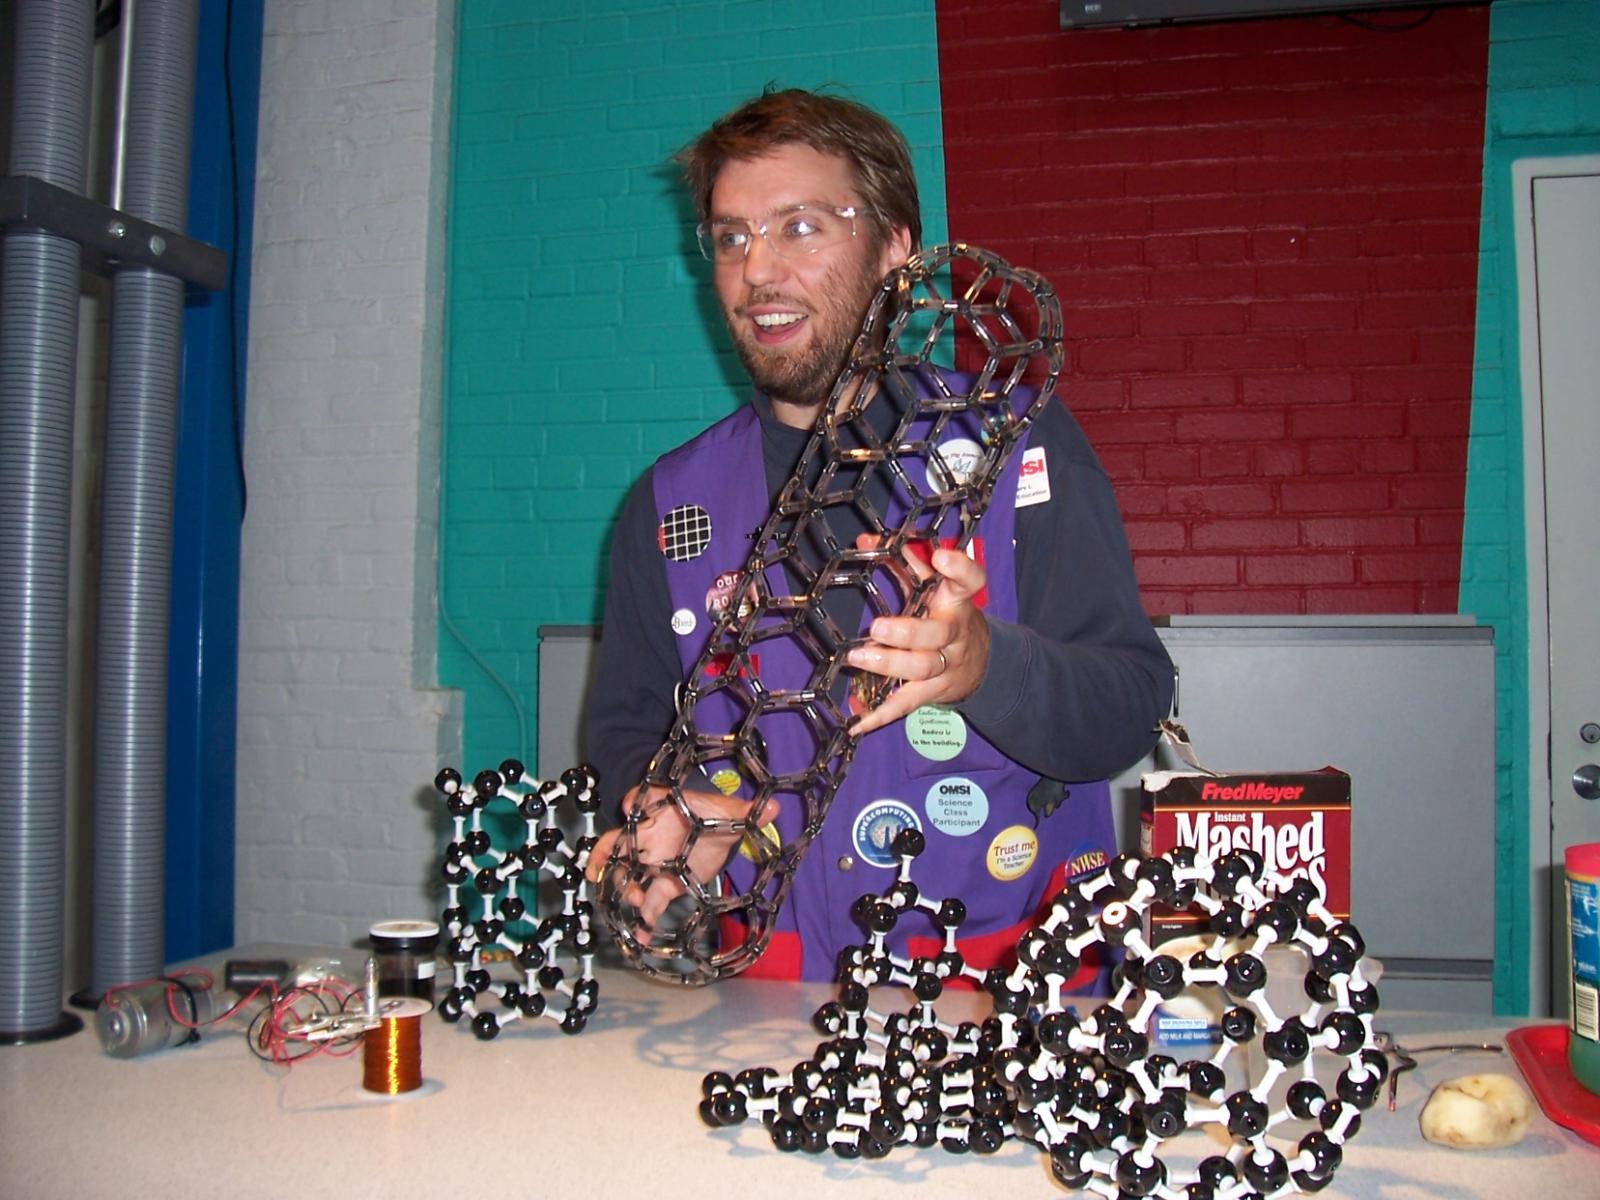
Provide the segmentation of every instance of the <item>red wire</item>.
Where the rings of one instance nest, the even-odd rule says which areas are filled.
[[[157,977],[121,984],[107,989],[101,1001],[110,1000],[119,992],[147,986],[166,984],[172,989],[178,986],[173,980],[194,975],[204,981],[200,985],[200,991],[213,987],[214,978],[210,972],[199,968],[186,968],[162,977]]]
[[[101,1002],[117,1005],[119,992],[166,983],[164,996],[169,1016],[181,1027],[194,1030],[226,1020],[269,989],[271,994],[270,1010],[258,1037],[258,1049],[266,1052],[275,1064],[288,1066],[301,1059],[323,1054],[341,1057],[351,1055],[361,1043],[360,1036],[309,1044],[300,1030],[311,1020],[330,1013],[329,1000],[335,1001],[333,1011],[343,1012],[352,998],[361,994],[358,989],[335,977],[325,977],[312,984],[292,987],[281,993],[277,984],[269,980],[257,985],[224,1012],[203,1023],[185,1018],[178,1010],[176,996],[183,984],[179,980],[195,978],[197,990],[208,990],[215,984],[211,972],[196,968],[186,968],[166,976],[117,985],[107,990]],[[300,1054],[289,1054],[287,1045],[292,1042],[308,1044],[311,1048]],[[295,1006],[304,1001],[315,1001],[316,1010],[303,1013]]]
[[[343,1057],[353,1052],[361,1040],[357,1038],[324,1041],[313,1044],[311,1049],[299,1054],[289,1055],[286,1046],[291,1041],[306,1041],[301,1029],[309,1020],[294,1007],[303,998],[317,999],[323,1015],[329,1011],[320,998],[325,992],[337,1000],[339,1011],[343,1011],[350,998],[359,994],[355,988],[334,977],[326,977],[314,985],[292,988],[274,1003],[270,1019],[263,1029],[261,1037],[273,1061],[285,1065],[321,1054]],[[287,1022],[293,1017],[293,1025]]]
[[[270,988],[275,996],[277,992],[277,984],[268,979],[255,987],[227,1010],[219,1015],[214,1016],[207,1022],[194,1023],[186,1019],[177,1011],[176,998],[179,986],[175,983],[166,990],[166,1001],[169,1014],[176,1023],[183,1027],[191,1029],[200,1029],[207,1025],[219,1023],[229,1018],[245,1005],[254,999],[264,990]]]

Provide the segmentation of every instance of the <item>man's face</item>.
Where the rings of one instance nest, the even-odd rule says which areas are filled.
[[[812,409],[821,404],[846,361],[877,286],[889,270],[904,263],[909,255],[909,235],[902,229],[876,245],[869,221],[857,216],[855,237],[814,254],[781,257],[764,237],[754,237],[743,260],[714,265],[715,286],[738,356],[755,384],[777,402]],[[798,144],[786,144],[756,159],[728,161],[720,170],[711,194],[710,217],[744,219],[754,229],[776,212],[799,205],[861,206],[846,159]]]

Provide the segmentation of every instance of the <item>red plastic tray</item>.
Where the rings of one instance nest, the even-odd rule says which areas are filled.
[[[1544,1112],[1554,1123],[1571,1130],[1590,1143],[1600,1145],[1600,1097],[1581,1086],[1571,1074],[1567,1059],[1569,1028],[1565,1025],[1538,1025],[1515,1029],[1506,1034],[1506,1044]]]

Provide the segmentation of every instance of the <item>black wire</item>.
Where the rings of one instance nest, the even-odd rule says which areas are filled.
[[[1337,14],[1341,20],[1372,32],[1391,33],[1407,32],[1418,28],[1427,23],[1434,16],[1436,9],[1431,7],[1408,22],[1391,24],[1373,21],[1350,13]]]
[[[275,1055],[269,1050],[263,1050],[264,1024],[274,1011],[275,1005],[270,1003],[252,1019],[246,1033],[247,1042],[251,1051],[258,1059],[275,1064],[291,1063],[317,1052],[319,1047],[316,1042],[282,1040],[279,1053]]]
[[[268,1002],[252,1019],[246,1030],[247,1043],[253,1054],[264,1061],[274,1061],[271,1055],[262,1051],[258,1026],[262,1026],[271,1013],[274,1007],[274,1002]]]
[[[260,1060],[276,1064],[291,1063],[317,1053],[327,1045],[342,1047],[359,1041],[364,1034],[350,1035],[322,1043],[305,1040],[282,1039],[277,1057],[263,1047],[264,1024],[279,1006],[280,998],[276,996],[253,1017],[246,1031],[247,1043],[253,1055]],[[353,999],[362,999],[361,994],[353,992],[335,1005],[327,992],[311,987],[292,989],[300,994],[294,998],[297,1004],[301,998],[310,1000],[321,1008],[321,1015],[328,1016],[350,1011],[350,1004]]]
[[[180,976],[163,976],[162,978],[172,986],[167,997],[170,1004],[170,993],[172,989],[181,990],[187,1000],[189,1009],[189,1022],[188,1035],[179,1045],[185,1045],[200,1041],[199,1027],[201,1023],[195,992],[184,977]]]
[[[238,374],[238,262],[245,251],[239,246],[241,220],[240,216],[237,133],[231,62],[231,52],[234,8],[232,0],[226,1],[222,60],[229,160],[232,262],[230,266],[226,292],[229,392],[231,404],[234,457],[240,496],[240,522],[242,526],[248,501],[248,488],[244,459],[243,436],[243,396]]]
[[[261,1060],[276,1064],[290,1063],[318,1052],[319,1044],[308,1040],[279,1039],[279,1052],[275,1055],[268,1049],[263,1049],[263,1041],[266,1033],[265,1024],[276,1008],[276,1000],[257,1013],[246,1030],[247,1041],[252,1053]],[[324,1003],[323,1008],[324,1014],[328,1011]]]

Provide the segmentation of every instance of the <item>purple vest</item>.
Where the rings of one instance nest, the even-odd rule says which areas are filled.
[[[960,898],[969,911],[959,934],[963,942],[1028,921],[1062,879],[1104,863],[1115,848],[1106,782],[1074,783],[1054,816],[1036,821],[1025,800],[1039,777],[1005,757],[955,711],[927,707],[862,739],[820,831],[799,864],[773,940],[798,935],[804,979],[833,980],[838,952],[867,938],[849,913],[859,895],[880,893],[894,880],[898,862],[889,847],[899,829],[912,824],[925,834],[928,847],[913,865],[912,879],[932,899]],[[653,479],[679,659],[685,674],[694,669],[720,606],[738,600],[728,594],[768,513],[759,417],[748,404],[654,464]],[[1014,566],[1015,498],[1026,438],[1010,456],[977,532],[988,582],[984,611],[992,618],[1015,623],[1018,610]],[[799,769],[815,756],[801,718],[764,719],[761,728],[770,767],[777,773]],[[791,637],[759,642],[759,675],[774,688],[800,688],[812,673],[813,661]],[[744,710],[714,692],[696,704],[695,721],[700,732],[725,732]],[[890,942],[902,954],[907,938],[939,935],[921,912],[902,917]],[[797,799],[789,795],[773,825],[786,846],[804,824]],[[755,873],[751,862],[737,853],[725,871],[734,893],[748,889]],[[940,447],[957,438],[979,443],[976,421],[963,414],[948,425]],[[731,771],[719,780],[712,764],[713,783],[749,795]],[[774,567],[771,588],[779,595],[796,590]],[[925,485],[920,462],[906,464],[918,487]],[[709,542],[693,555],[706,533],[699,508],[709,520]]]

